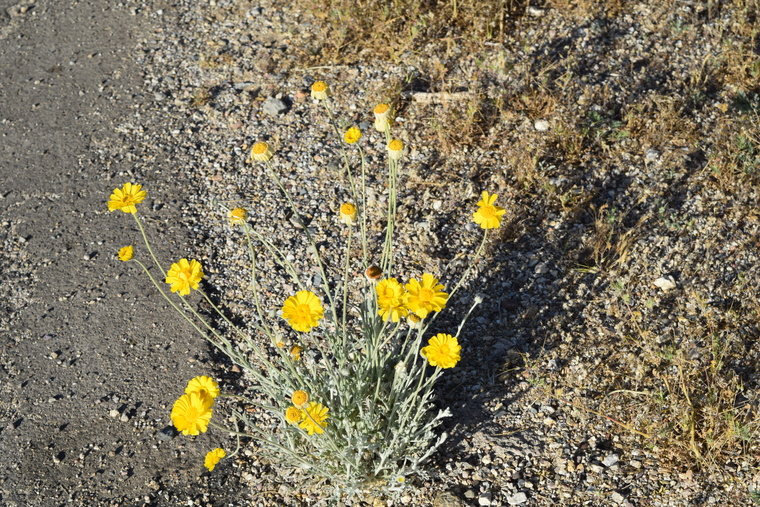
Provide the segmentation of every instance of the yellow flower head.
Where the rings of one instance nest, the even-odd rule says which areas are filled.
[[[309,394],[302,390],[298,390],[292,393],[291,399],[292,403],[297,407],[303,406],[309,399]]]
[[[362,137],[362,133],[360,129],[355,126],[351,126],[344,134],[344,141],[348,144],[353,144],[357,142]]]
[[[205,457],[204,461],[204,465],[209,471],[213,471],[215,467],[221,459],[226,456],[226,452],[222,448],[217,448],[208,452]]]
[[[473,213],[473,219],[475,223],[479,225],[484,229],[489,229],[500,228],[502,217],[505,213],[505,209],[499,207],[494,204],[498,194],[490,194],[486,191],[483,191],[481,195],[481,199],[477,204],[479,207],[477,211]]]
[[[212,399],[214,399],[219,396],[220,392],[218,384],[214,379],[208,376],[197,376],[189,381],[185,389],[185,394],[190,394],[195,392],[200,393],[204,393]]]
[[[119,251],[118,256],[119,260],[126,262],[131,260],[134,256],[134,249],[132,245],[122,247]]]
[[[422,348],[420,352],[423,357],[426,358],[431,366],[436,366],[444,369],[454,367],[461,358],[460,355],[461,347],[456,338],[448,334],[439,333],[430,339],[427,346]]]
[[[166,276],[165,282],[171,286],[170,289],[173,292],[178,292],[180,296],[188,295],[192,289],[197,290],[200,282],[204,275],[201,265],[197,260],[188,260],[183,258],[177,262],[172,264]]]
[[[387,104],[379,104],[374,108],[373,112],[375,116],[374,127],[377,131],[382,132],[386,132],[390,127],[390,106]]]
[[[408,314],[408,310],[405,304],[405,295],[403,286],[398,282],[396,278],[391,278],[380,281],[376,286],[376,290],[378,310],[378,314],[386,321],[390,319],[393,322],[397,322]]]
[[[294,361],[298,361],[301,360],[301,353],[303,350],[302,346],[295,345],[291,347],[290,351],[289,351],[291,356]]]
[[[171,413],[171,419],[176,429],[185,435],[197,435],[207,431],[212,415],[212,409],[213,399],[205,393],[199,392],[195,392],[190,394],[184,394],[177,399],[174,404]]]
[[[357,215],[357,209],[355,205],[351,203],[345,203],[341,205],[339,213],[341,223],[348,225],[354,225]]]
[[[247,210],[243,208],[234,208],[228,212],[228,217],[230,224],[234,225],[241,224],[245,222],[247,218]]]
[[[328,84],[323,81],[318,81],[313,83],[311,87],[311,95],[313,99],[322,100],[327,99],[330,91]]]
[[[309,435],[318,434],[322,434],[328,423],[327,422],[329,409],[321,404],[314,402],[310,402],[308,406],[303,411],[305,416],[299,427],[307,431]]]
[[[135,205],[141,202],[145,199],[147,192],[143,190],[140,184],[125,183],[121,188],[115,188],[109,198],[108,207],[109,211],[121,210],[126,213],[137,214],[137,209]]]
[[[298,408],[294,406],[291,406],[286,409],[285,414],[285,418],[287,422],[294,425],[300,423],[303,419],[305,415],[303,411]]]
[[[422,276],[422,280],[412,279],[406,284],[407,296],[406,305],[411,312],[424,319],[431,311],[440,311],[445,308],[448,297],[447,293],[443,292],[444,287],[432,274],[424,273]]]
[[[251,156],[254,161],[265,162],[269,161],[273,156],[273,152],[270,146],[265,142],[257,142],[252,146],[251,151]]]
[[[318,297],[311,291],[302,290],[287,299],[282,308],[282,317],[287,320],[290,325],[294,330],[302,332],[308,332],[318,325],[319,321],[324,315],[324,310]]]
[[[396,161],[401,159],[404,151],[404,143],[397,139],[393,139],[388,143],[387,147],[389,158]]]

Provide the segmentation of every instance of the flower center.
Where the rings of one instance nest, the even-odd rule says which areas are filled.
[[[308,321],[311,317],[311,313],[309,305],[303,304],[298,304],[294,310],[294,320],[304,321]]]
[[[419,290],[418,299],[422,302],[430,302],[432,301],[434,297],[434,293],[431,289],[427,288],[422,288]]]
[[[480,212],[483,216],[490,218],[496,217],[496,210],[494,206],[492,205],[486,205],[481,207]]]

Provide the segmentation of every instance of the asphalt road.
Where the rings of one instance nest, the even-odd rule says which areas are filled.
[[[124,7],[110,0],[0,1],[0,257],[0,451],[5,459],[0,471],[0,504],[9,505],[173,504],[202,494],[202,450],[210,444],[156,433],[169,424],[168,409],[188,378],[205,372],[206,346],[184,323],[178,323],[146,280],[113,256],[125,231],[135,232],[130,216],[107,212],[105,203],[112,188],[141,174],[133,172],[128,156],[104,165],[102,153],[112,147],[129,152],[115,128],[142,106],[141,75],[134,56],[137,44],[151,29],[148,16],[133,15],[134,3]],[[165,231],[178,241],[187,240],[183,227],[172,225],[172,209],[163,214],[169,224]],[[235,494],[233,485],[211,484],[226,491],[215,495]],[[172,192],[153,185],[152,193]]]

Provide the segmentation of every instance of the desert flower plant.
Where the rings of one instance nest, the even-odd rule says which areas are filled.
[[[192,378],[174,404],[170,416],[173,424],[182,435],[196,436],[213,428],[234,437],[238,445],[231,454],[217,447],[206,454],[204,464],[210,472],[222,460],[234,456],[245,439],[255,439],[273,461],[295,468],[333,488],[338,496],[362,493],[393,493],[407,487],[409,477],[425,474],[423,465],[447,437],[437,429],[449,410],[435,408],[433,387],[440,376],[457,365],[463,355],[460,337],[465,321],[480,300],[477,296],[455,330],[434,334],[427,331],[467,276],[483,249],[489,229],[499,228],[505,210],[495,205],[496,195],[484,191],[471,218],[483,229],[482,239],[460,281],[450,291],[433,273],[423,273],[404,282],[394,275],[394,235],[399,177],[406,150],[405,143],[393,137],[391,109],[383,103],[374,108],[376,130],[381,132],[386,161],[388,196],[383,235],[370,239],[366,185],[369,164],[360,142],[364,136],[356,125],[342,130],[333,116],[329,85],[319,81],[312,86],[312,96],[339,142],[350,201],[335,211],[345,239],[345,256],[337,266],[329,266],[321,256],[309,228],[301,228],[322,284],[313,288],[272,238],[257,231],[243,206],[227,210],[230,226],[241,229],[250,260],[250,296],[255,315],[245,329],[236,326],[202,288],[203,268],[199,261],[182,257],[165,269],[151,247],[136,207],[147,197],[141,185],[127,183],[113,191],[107,207],[133,216],[149,258],[147,263],[139,259],[132,244],[119,249],[118,259],[138,265],[177,313],[245,372],[255,394],[249,398],[229,395],[234,401],[221,417],[215,413],[217,400],[226,396],[215,380],[205,375]],[[260,256],[267,255],[284,270],[297,290],[278,302],[263,297]],[[299,206],[279,180],[275,151],[267,142],[253,144],[248,162],[260,165],[296,217],[301,217]],[[206,301],[226,326],[214,326],[195,309],[195,294]],[[362,253],[351,256],[353,240],[360,243]],[[281,319],[270,318],[272,308],[278,308]],[[262,410],[274,417],[253,419]]]

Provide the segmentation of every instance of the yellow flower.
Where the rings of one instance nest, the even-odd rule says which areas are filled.
[[[292,403],[297,407],[303,406],[309,399],[309,395],[304,391],[302,390],[298,390],[292,393],[291,399]]]
[[[324,315],[324,310],[318,297],[311,291],[302,290],[287,299],[282,308],[282,317],[287,320],[290,325],[294,330],[302,332],[308,332],[318,325],[319,321]]]
[[[505,209],[499,207],[494,204],[498,194],[489,194],[487,191],[483,191],[481,195],[481,199],[477,204],[479,208],[473,215],[473,221],[484,229],[492,229],[500,227],[502,218],[505,213]]]
[[[177,399],[174,404],[171,413],[171,420],[178,431],[185,435],[197,435],[207,431],[212,415],[212,409],[213,399],[205,393],[199,392],[195,392],[190,394],[184,394]]]
[[[362,137],[362,133],[360,129],[355,126],[351,126],[344,134],[344,141],[348,144],[353,144],[357,142]]]
[[[441,290],[445,287],[431,274],[423,273],[421,282],[416,279],[412,279],[406,284],[407,296],[406,305],[411,312],[424,319],[431,311],[441,311],[446,305],[448,294]]]
[[[339,214],[341,223],[348,225],[354,225],[357,215],[357,209],[355,205],[351,203],[345,203],[341,205]]]
[[[405,295],[403,286],[398,282],[396,278],[391,278],[380,281],[376,286],[376,290],[378,309],[378,313],[386,322],[389,318],[392,322],[397,322],[408,314],[408,310],[405,305]]]
[[[275,344],[277,348],[283,348],[285,347],[285,343],[282,341],[277,341]]]
[[[311,87],[311,95],[313,99],[324,100],[328,98],[329,92],[329,88],[328,84],[323,81],[318,81],[313,83]]]
[[[134,249],[132,245],[130,245],[121,248],[118,253],[118,258],[122,261],[126,262],[131,260],[134,256]]]
[[[461,347],[456,338],[448,334],[439,333],[430,339],[427,346],[421,349],[421,355],[426,358],[431,366],[436,366],[444,369],[454,367],[461,358],[460,355]]]
[[[137,214],[137,209],[135,205],[143,201],[147,194],[139,184],[125,183],[121,188],[115,188],[109,198],[108,207],[109,211],[121,210],[126,213]]]
[[[374,108],[373,112],[375,116],[374,127],[377,131],[382,132],[386,132],[390,127],[390,121],[389,117],[390,111],[390,106],[387,104],[379,104]]]
[[[251,151],[251,156],[253,160],[261,162],[266,162],[270,160],[273,156],[273,152],[269,145],[265,142],[257,142],[252,146]]]
[[[388,143],[387,147],[389,158],[396,161],[401,159],[404,151],[404,146],[403,142],[397,139],[393,139]]]
[[[310,402],[308,406],[303,410],[305,416],[299,427],[307,431],[309,435],[318,434],[322,434],[328,423],[327,422],[329,409],[321,404],[314,402]]]
[[[208,376],[197,376],[189,381],[185,389],[185,394],[190,394],[195,392],[204,393],[212,399],[214,399],[219,396],[220,390],[217,382],[212,378]]]
[[[213,471],[215,467],[221,459],[226,456],[226,452],[222,448],[217,448],[208,452],[205,457],[204,461],[204,465],[209,471]]]
[[[182,296],[189,294],[192,289],[197,291],[200,281],[204,275],[201,265],[197,260],[188,260],[183,258],[177,262],[172,264],[166,276],[165,282],[171,285],[170,290],[173,292],[177,292]]]
[[[294,345],[289,351],[291,356],[294,361],[299,361],[301,358],[301,353],[303,350],[302,346]]]
[[[296,424],[300,423],[303,419],[305,415],[303,411],[294,406],[291,406],[286,409],[285,414],[285,418],[288,423],[292,424]]]
[[[228,217],[230,224],[234,225],[241,224],[245,222],[247,218],[247,210],[243,208],[234,208],[228,212]]]

